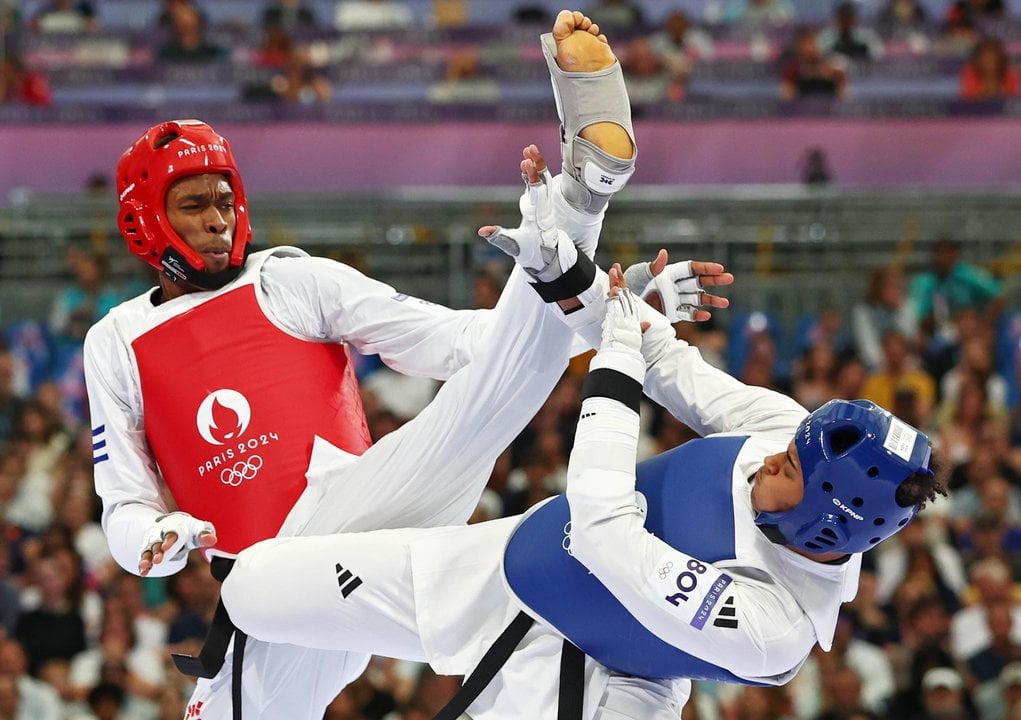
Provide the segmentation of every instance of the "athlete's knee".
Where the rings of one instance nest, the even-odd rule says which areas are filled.
[[[261,630],[269,623],[280,621],[280,607],[265,601],[267,584],[272,585],[272,579],[264,572],[256,572],[251,561],[251,553],[258,553],[258,548],[254,547],[242,552],[221,586],[221,599],[233,624],[245,633],[257,638],[261,636]]]

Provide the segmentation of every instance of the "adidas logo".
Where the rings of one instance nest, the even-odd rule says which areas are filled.
[[[713,624],[717,627],[736,629],[738,626],[738,621],[736,617],[736,608],[734,604],[734,596],[730,596],[725,602]]]
[[[346,598],[358,587],[362,584],[362,580],[358,577],[353,575],[351,571],[344,568],[341,564],[337,563],[335,567],[337,575],[337,580],[343,597]]]

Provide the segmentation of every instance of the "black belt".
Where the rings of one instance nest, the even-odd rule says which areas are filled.
[[[218,603],[206,637],[198,656],[172,654],[173,661],[180,672],[186,675],[208,679],[214,678],[220,671],[225,661],[226,651],[233,636],[234,642],[234,652],[232,670],[232,694],[233,720],[242,720],[242,709],[241,686],[243,661],[247,635],[238,629],[230,619],[221,598]],[[210,564],[210,571],[214,578],[222,583],[234,565],[234,559],[222,557],[214,557]]]
[[[459,691],[438,713],[432,720],[456,720],[464,714],[470,705],[485,689],[504,665],[535,621],[522,611],[515,618],[500,635],[467,678]],[[582,716],[584,693],[584,653],[568,641],[564,639],[561,657],[558,714],[558,720],[581,720]]]

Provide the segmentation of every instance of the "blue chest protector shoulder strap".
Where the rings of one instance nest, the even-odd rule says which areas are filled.
[[[615,672],[647,678],[677,678],[704,679],[751,684],[727,671],[668,644],[647,629],[569,552],[569,508],[565,496],[559,496],[534,512],[518,526],[505,549],[504,570],[509,587],[525,607],[557,630],[588,655]],[[735,558],[733,487],[734,463],[747,437],[723,437],[694,440],[637,465],[637,488],[647,499],[646,529],[672,547],[707,563]]]

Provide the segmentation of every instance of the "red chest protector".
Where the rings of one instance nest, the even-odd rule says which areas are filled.
[[[267,318],[256,299],[254,286],[249,284],[212,299],[147,331],[132,343],[138,364],[147,439],[164,478],[180,509],[215,525],[220,549],[234,554],[258,541],[275,536],[306,484],[305,474],[316,434],[349,453],[360,454],[371,445],[352,364],[343,345],[300,340],[280,330]]]

